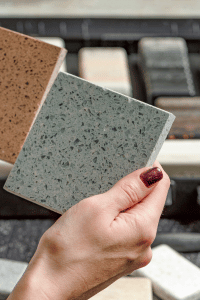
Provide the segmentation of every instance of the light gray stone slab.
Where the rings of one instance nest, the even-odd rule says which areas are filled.
[[[22,276],[26,269],[28,264],[23,262],[21,262],[5,259],[0,259],[0,299],[6,299],[12,291],[19,280]]]
[[[4,187],[8,191],[60,213],[62,213],[85,197],[105,192],[124,176],[139,168],[152,165],[167,135],[175,117],[171,114],[142,102],[103,88],[67,73],[60,72],[39,113]]]
[[[200,300],[200,269],[173,249],[166,245],[161,245],[152,249],[153,253],[153,257],[151,262],[147,266],[136,271],[132,273],[135,276],[140,276],[149,278],[152,282],[153,290],[161,299],[166,300]]]

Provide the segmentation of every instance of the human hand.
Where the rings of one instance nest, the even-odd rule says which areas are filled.
[[[24,275],[24,279],[32,291],[37,286],[38,291],[48,300],[55,299],[59,300],[74,299],[87,299],[107,286],[122,276],[129,274],[135,270],[144,266],[150,262],[152,256],[151,245],[156,235],[159,219],[163,209],[170,183],[169,178],[157,161],[153,166],[158,168],[163,171],[157,171],[157,179],[161,179],[161,174],[163,174],[163,179],[147,188],[139,176],[150,168],[145,168],[135,171],[119,181],[108,192],[82,200],[77,204],[71,208],[58,219],[52,227],[48,229],[42,237],[37,250],[31,261],[27,270]]]

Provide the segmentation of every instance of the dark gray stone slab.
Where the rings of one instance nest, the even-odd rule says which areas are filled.
[[[142,102],[103,88],[69,74],[60,72],[39,113],[5,185],[6,190],[61,214],[84,198],[107,191],[121,178],[139,168],[152,165],[165,139],[174,120],[174,115]]]
[[[193,96],[196,94],[191,71],[190,68],[188,54],[187,45],[184,39],[174,37],[176,38],[143,38],[139,43],[139,50],[140,62],[142,73],[145,83],[147,95],[148,102],[152,104],[156,97],[163,96]]]

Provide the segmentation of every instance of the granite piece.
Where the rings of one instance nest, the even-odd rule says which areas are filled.
[[[0,159],[10,163],[14,163],[19,153],[33,122],[39,107],[43,102],[55,79],[66,53],[65,49],[45,43],[34,38],[0,27],[0,91],[1,98],[0,109],[0,125],[1,129],[0,134]]]
[[[28,264],[23,262],[19,262],[6,259],[0,259],[0,299],[6,299],[12,291],[19,280],[22,276],[26,269]]]
[[[196,266],[190,262],[181,255],[167,245],[161,245],[152,249],[153,253],[153,257],[151,262],[145,267],[137,270],[132,273],[135,276],[140,276],[149,278],[152,282],[153,290],[161,299],[166,300],[200,300],[200,269]]]
[[[104,87],[129,96],[132,96],[132,90],[130,76],[129,72],[128,59],[127,53],[124,49],[119,47],[115,48],[102,47],[100,48],[96,47],[90,48],[82,48],[79,52],[79,72],[81,77],[91,82]]]
[[[117,300],[121,299],[132,300],[151,300],[153,299],[153,295],[151,282],[149,279],[145,278],[140,278],[122,277],[116,281],[108,287],[94,296],[89,299],[96,300]]]
[[[139,101],[105,89],[72,75],[60,72],[43,105],[4,187],[8,191],[60,213],[64,212],[69,208],[84,198],[107,191],[121,178],[139,168],[152,165],[165,139],[174,119],[174,115]]]
[[[156,97],[163,96],[195,96],[195,90],[192,76],[188,56],[188,52],[187,45],[184,39],[180,38],[144,38],[139,42],[138,49],[140,60],[140,65],[146,88],[147,98],[148,103],[153,104]]]

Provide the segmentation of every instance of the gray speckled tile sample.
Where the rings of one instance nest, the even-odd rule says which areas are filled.
[[[4,259],[0,259],[0,299],[6,299],[12,291],[19,280],[22,276],[26,269],[28,264],[24,262],[21,262]]]
[[[15,164],[4,186],[6,190],[57,212],[62,213],[81,200],[86,197],[104,192],[110,188],[121,178],[139,168],[152,165],[170,129],[175,117],[169,113],[139,101],[105,89],[67,73],[60,72],[45,101],[30,132]]]

